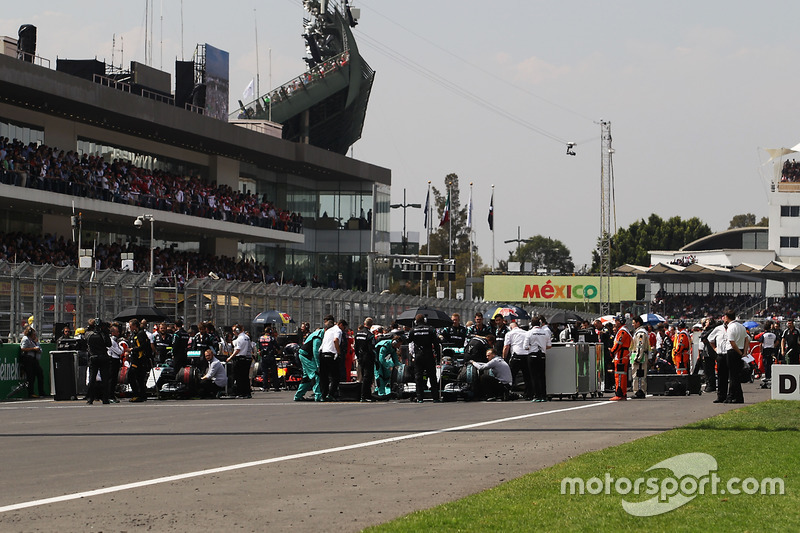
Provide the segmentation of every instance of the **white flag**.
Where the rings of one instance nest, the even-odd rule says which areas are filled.
[[[251,80],[246,88],[243,93],[243,99],[247,104],[254,99],[254,79]]]
[[[467,228],[471,229],[472,227],[472,214],[473,210],[472,195],[472,188],[470,188],[470,193],[468,205],[467,216]]]

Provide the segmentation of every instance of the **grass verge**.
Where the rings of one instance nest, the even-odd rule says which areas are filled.
[[[596,452],[591,452],[460,500],[408,515],[365,531],[380,532],[435,531],[439,532],[556,531],[618,531],[636,528],[645,531],[800,531],[800,415],[800,402],[769,401],[733,411],[667,432]],[[668,478],[685,483],[683,495],[694,498],[681,506],[654,516],[634,516],[623,510],[622,501],[643,502],[655,496],[646,493],[647,484],[640,485],[640,494],[621,494],[628,486],[620,478],[631,479],[657,477],[659,493],[663,491],[665,505],[678,502],[672,491],[682,492]],[[646,470],[661,461],[679,455],[694,452],[709,454],[716,462],[716,469],[711,468],[708,475],[662,469]],[[590,495],[587,484],[585,494],[562,494],[563,478],[598,479],[603,482],[603,492]],[[777,489],[782,481],[784,494],[760,494],[763,478],[773,478]],[[704,495],[692,489],[693,481],[701,482],[703,478],[713,479],[714,474],[719,478],[716,491],[712,489],[713,480],[706,484]],[[753,482],[742,482],[749,477],[759,484],[756,494],[731,494],[726,488],[753,490]],[[695,469],[699,461],[692,461],[689,469]],[[609,476],[609,494],[604,491]],[[677,462],[685,466],[689,458]],[[663,506],[650,509],[666,510]]]

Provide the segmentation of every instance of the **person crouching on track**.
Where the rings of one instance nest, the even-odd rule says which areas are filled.
[[[374,366],[374,374],[376,386],[375,393],[381,401],[390,399],[392,391],[392,385],[391,380],[392,374],[392,370],[396,365],[399,350],[402,345],[403,339],[402,335],[395,335],[390,339],[385,339],[378,342],[375,347],[377,354]]]
[[[632,338],[630,333],[625,326],[625,318],[621,316],[615,316],[614,319],[616,332],[611,350],[613,358],[616,390],[616,395],[609,400],[613,401],[627,400],[627,381],[631,342]]]
[[[207,398],[219,397],[225,391],[227,384],[227,373],[224,365],[216,357],[213,349],[207,348],[204,354],[205,359],[208,364],[206,372],[200,379],[199,386],[200,397]]]
[[[492,347],[486,353],[487,363],[477,362],[473,360],[471,364],[480,371],[480,384],[479,389],[486,397],[487,401],[492,401],[496,399],[501,399],[506,402],[512,398],[511,393],[512,376],[510,367],[501,355],[497,354]]]

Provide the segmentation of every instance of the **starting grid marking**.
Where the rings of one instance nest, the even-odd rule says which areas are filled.
[[[0,514],[23,509],[102,495],[188,479],[299,459],[348,451],[451,432],[455,432],[536,417],[614,404],[614,402],[595,402],[578,406],[525,414],[464,425],[433,430],[330,448],[241,463],[214,468],[162,477],[92,490],[13,504],[0,507]]]

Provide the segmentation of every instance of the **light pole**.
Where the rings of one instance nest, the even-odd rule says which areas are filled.
[[[151,214],[144,214],[137,217],[134,222],[134,226],[140,229],[144,221],[149,221],[150,223],[150,280],[152,280],[154,271],[154,216]]]
[[[391,204],[390,207],[393,208],[403,208],[403,254],[406,255],[407,253],[407,244],[406,221],[406,212],[407,208],[422,208],[421,204],[417,203],[406,203],[406,189],[404,188],[403,200],[403,204]]]
[[[520,236],[521,229],[518,225],[518,232],[517,239],[506,240],[503,242],[507,244],[517,242],[517,260],[521,262],[520,251],[521,243],[526,243],[531,242],[531,239],[522,239]]]

